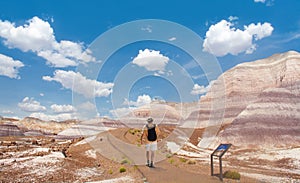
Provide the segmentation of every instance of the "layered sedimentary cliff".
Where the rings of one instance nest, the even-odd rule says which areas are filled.
[[[19,130],[18,126],[10,124],[0,124],[0,137],[3,136],[24,136],[24,135],[20,129]]]
[[[267,89],[260,94],[257,101],[250,104],[237,116],[230,126],[219,134],[219,140],[225,142],[229,142],[239,146],[258,146],[265,147],[269,146],[274,147],[279,147],[292,146],[300,143],[300,97],[289,90],[284,88],[273,88],[271,89]]]
[[[214,113],[219,113],[222,109],[212,108],[212,100],[225,100],[223,111],[224,117],[220,118],[218,124],[231,124],[218,134],[218,142],[229,142],[237,145],[276,146],[283,146],[296,144],[300,142],[300,81],[300,54],[294,51],[290,51],[282,54],[277,54],[265,59],[259,60],[252,62],[240,64],[226,72],[221,76],[217,80],[218,85],[224,83],[224,95],[220,94],[216,96],[216,91],[220,91],[223,87],[214,86],[208,94],[200,99],[201,108],[199,115],[200,124],[210,120],[210,116]]]
[[[265,90],[269,88],[285,88],[294,92],[299,92],[299,90],[295,89],[297,83],[300,79],[300,53],[293,51],[274,55],[268,58],[259,60],[253,62],[243,63],[238,65],[222,74],[214,84],[209,92],[205,96],[201,97],[200,104],[201,108],[200,111],[196,111],[188,118],[192,119],[196,117],[193,116],[199,116],[200,127],[207,124],[212,115],[219,112],[224,114],[224,118],[220,119],[220,123],[230,123],[250,104],[258,100],[258,96]]]

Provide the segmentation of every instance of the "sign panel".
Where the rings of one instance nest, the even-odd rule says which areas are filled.
[[[212,156],[216,156],[219,157],[223,156],[226,151],[231,147],[231,144],[220,144],[215,150],[212,154]]]

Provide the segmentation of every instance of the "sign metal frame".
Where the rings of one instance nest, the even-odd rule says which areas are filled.
[[[220,171],[219,176],[220,180],[223,181],[222,164],[222,157],[228,150],[232,145],[233,144],[220,144],[213,152],[211,155],[211,176],[217,175],[219,174],[214,174],[214,170],[213,163],[214,156],[219,158],[219,169],[220,167],[219,173]]]

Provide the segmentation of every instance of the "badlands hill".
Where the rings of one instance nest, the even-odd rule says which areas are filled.
[[[31,136],[35,136],[49,134],[56,134],[66,129],[68,129],[75,124],[76,124],[80,121],[74,120],[68,120],[59,122],[53,121],[44,121],[37,118],[29,117],[24,117],[26,118],[20,120],[11,118],[7,118],[1,117],[0,120],[0,136],[24,136],[22,135]]]
[[[300,53],[293,51],[274,55],[268,58],[247,63],[240,64],[223,74],[218,80],[224,80],[225,88],[225,110],[223,124],[228,123],[232,124],[218,135],[220,142],[230,142],[236,145],[274,146],[287,146],[299,144],[300,140]],[[209,92],[205,97],[201,98],[201,102],[206,102],[211,100]],[[216,112],[212,110],[209,112]]]
[[[221,133],[220,132],[219,138],[223,141],[230,142],[238,146],[245,144],[249,146],[261,146],[280,147],[293,146],[300,143],[300,97],[294,94],[291,91],[284,88],[272,88],[264,90],[258,97],[258,100],[248,105],[235,119],[232,124]]]
[[[224,110],[224,116],[223,123],[230,123],[250,104],[258,100],[258,96],[265,90],[271,88],[285,88],[292,91],[293,93],[298,92],[299,94],[299,87],[297,90],[297,85],[300,81],[300,53],[293,51],[274,55],[268,58],[246,63],[242,63],[223,73],[213,85],[210,91],[205,96],[201,97],[200,103],[201,107],[200,112],[200,120],[201,122],[209,120],[211,113]],[[213,106],[212,101],[217,100],[225,101],[219,107]],[[191,119],[194,116],[190,116]]]

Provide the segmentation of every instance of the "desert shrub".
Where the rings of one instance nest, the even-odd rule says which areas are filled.
[[[109,174],[113,174],[113,170],[109,169],[108,172]]]
[[[173,164],[175,160],[173,159],[169,159],[169,163],[172,164]]]
[[[126,168],[122,167],[119,169],[120,174],[121,173],[126,172]]]
[[[125,160],[124,158],[121,162],[121,164],[129,164],[131,162],[129,160],[125,158]]]
[[[184,162],[183,163],[187,162],[187,159],[185,158],[181,158],[183,157],[179,158],[180,162]]]
[[[128,132],[133,135],[138,134],[142,131],[139,129],[135,129],[131,128],[131,130],[130,128]]]
[[[188,160],[187,163],[191,165],[194,164],[196,164],[196,161],[194,160]]]
[[[172,156],[172,154],[166,154],[166,158],[171,158]]]
[[[133,135],[135,134],[135,130],[131,128],[131,130],[130,128],[128,132]]]
[[[241,175],[239,175],[241,174],[235,171],[226,171],[223,175],[224,178],[228,178],[238,180],[240,180]]]

